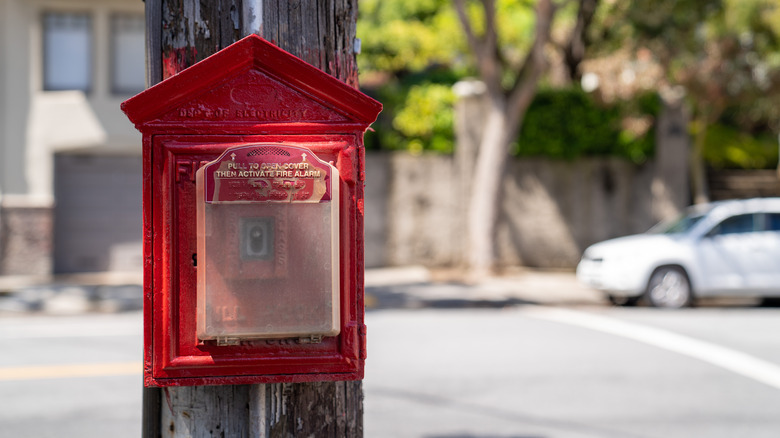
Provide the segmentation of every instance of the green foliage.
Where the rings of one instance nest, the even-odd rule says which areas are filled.
[[[451,0],[361,0],[357,32],[362,41],[362,52],[358,59],[363,81],[373,87],[368,91],[384,103],[384,111],[364,140],[367,148],[451,153],[454,145],[453,111],[454,96],[450,88],[456,81],[474,72],[473,60],[465,43],[465,37]],[[495,5],[499,47],[502,59],[510,66],[505,71],[505,80],[509,85],[516,80],[515,76],[534,38],[534,0],[497,0]],[[477,0],[467,1],[467,10],[476,34],[484,33],[484,10]],[[563,16],[571,21],[576,15],[576,8],[569,7]]]
[[[654,120],[660,109],[659,99],[655,93],[640,95],[636,99],[611,105],[600,105],[579,88],[541,90],[527,112],[521,132],[512,150],[515,156],[538,156],[571,160],[584,156],[618,156],[636,163],[643,163],[654,154]],[[455,100],[450,83],[421,82],[412,84],[405,88],[400,86],[383,88],[381,95],[386,97],[385,104],[393,107],[392,117],[381,120],[374,125],[375,131],[366,134],[366,146],[371,149],[406,150],[416,154],[424,151],[452,153],[454,145],[453,107]],[[631,121],[637,122],[643,129],[636,129],[634,125]]]
[[[776,166],[778,162],[778,143],[775,137],[767,134],[759,135],[753,135],[739,130],[733,127],[721,124],[717,124],[709,127],[707,131],[704,158],[709,165],[716,168],[737,168],[754,169],[771,168]]]
[[[451,0],[361,0],[356,34],[362,40],[362,53],[359,59],[359,66],[362,72],[380,71],[398,73],[423,71],[432,65],[445,65],[456,70],[465,71],[474,68],[469,64],[470,53],[466,46],[464,34]],[[534,2],[529,0],[498,0],[496,4],[498,37],[501,54],[514,71],[520,64],[533,40],[534,24]],[[473,1],[468,4],[467,10],[478,34],[484,32],[482,28],[484,11],[480,5]]]
[[[623,157],[635,163],[642,163],[653,156],[655,148],[655,122],[662,109],[662,104],[660,98],[656,92],[645,92],[636,96],[632,100],[620,102],[616,104],[623,118],[619,140],[612,155]],[[633,127],[628,122],[635,122]]]
[[[384,109],[379,119],[373,126],[374,132],[368,132],[365,138],[366,148],[397,150],[451,152],[453,147],[452,108],[454,100],[450,87],[467,72],[464,36],[450,0],[361,0],[357,32],[362,41],[362,53],[358,58],[359,66],[364,82],[372,83],[371,93],[384,104]]]
[[[640,164],[653,154],[654,144],[654,131],[651,123],[658,111],[657,97],[653,94],[639,97],[637,100],[608,106],[597,105],[590,96],[577,87],[557,90],[540,90],[527,112],[514,152],[517,156],[545,156],[555,158],[572,160],[582,156],[618,156]],[[644,118],[651,129],[640,130],[624,128],[624,123],[628,118],[640,120]]]
[[[453,108],[455,97],[451,86],[440,84],[425,83],[411,87],[403,105],[397,113],[393,121],[393,127],[409,140],[408,147],[412,152],[420,152],[425,149],[448,153],[452,152],[454,140],[453,117]]]
[[[695,115],[707,111],[709,124],[720,118],[722,124],[708,128],[705,158],[714,167],[768,167],[777,161],[776,131],[780,128],[780,108],[777,98],[780,87],[780,6],[776,0],[637,0],[601,2],[588,34],[590,55],[606,54],[624,47],[648,49],[664,68],[667,82],[685,86]],[[366,147],[397,150],[451,152],[454,144],[452,86],[458,79],[474,74],[473,61],[466,46],[463,32],[450,0],[361,0],[358,34],[362,41],[362,54],[357,58],[363,80],[371,85],[367,92],[384,103],[384,111],[365,139]],[[575,88],[560,90],[542,90],[527,113],[514,152],[520,156],[538,155],[567,159],[590,155],[613,155],[640,163],[652,156],[654,147],[654,121],[661,105],[655,93],[647,93],[626,101],[607,105],[593,101],[591,96]],[[534,0],[496,0],[499,49],[508,66],[505,81],[512,84],[514,68],[524,60],[534,32]],[[576,16],[576,2],[564,2],[556,22],[571,27]],[[469,0],[467,9],[477,34],[483,32],[482,10],[477,1]]]
[[[431,151],[442,153],[451,153],[454,146],[454,128],[453,124],[455,96],[452,91],[452,86],[459,78],[446,70],[438,70],[405,77],[403,81],[395,81],[385,84],[377,90],[375,97],[384,103],[384,109],[379,119],[373,126],[374,132],[367,132],[365,140],[366,147],[370,149],[407,150],[416,153]]]
[[[549,156],[555,158],[573,159],[584,154],[605,155],[618,140],[619,132],[619,120],[617,112],[613,109],[599,110],[585,93],[575,89],[568,90],[543,90],[539,92],[527,112],[518,142],[517,155],[524,156]]]
[[[357,34],[362,42],[362,52],[358,59],[361,72],[371,72],[375,71],[397,73],[422,71],[432,65],[440,64],[453,66],[464,49],[463,35],[455,13],[449,5],[449,0],[360,0],[360,15],[357,25]]]

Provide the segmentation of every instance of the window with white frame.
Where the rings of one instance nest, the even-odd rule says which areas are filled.
[[[113,94],[134,94],[141,91],[145,88],[145,41],[144,32],[145,20],[143,14],[119,13],[111,15],[111,86]]]
[[[79,12],[46,12],[43,16],[43,42],[44,50],[43,73],[44,90],[75,90],[90,91],[92,86],[92,21],[89,13]]]

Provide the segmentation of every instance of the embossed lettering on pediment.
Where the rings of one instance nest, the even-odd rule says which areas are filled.
[[[221,85],[209,90],[163,115],[159,120],[168,122],[205,121],[227,121],[263,123],[274,122],[332,122],[347,121],[346,117],[292,88],[280,83],[262,72],[252,69],[231,78]]]

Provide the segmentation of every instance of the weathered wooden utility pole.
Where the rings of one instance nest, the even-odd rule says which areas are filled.
[[[212,0],[145,0],[147,31],[147,83],[152,85],[175,74],[251,33],[257,34],[316,67],[352,86],[357,88],[357,70],[355,55],[357,0]],[[224,386],[169,387],[163,390],[148,387],[144,393],[144,436],[148,438],[159,437],[290,437],[305,436],[328,437],[363,437],[362,384],[358,382],[316,382],[312,383]]]

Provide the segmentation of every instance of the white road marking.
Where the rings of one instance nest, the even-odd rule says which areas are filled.
[[[540,319],[582,327],[638,341],[650,345],[697,359],[725,369],[775,388],[780,390],[780,366],[739,351],[665,330],[623,321],[617,319],[584,312],[557,308],[526,307],[521,311],[525,315]]]

